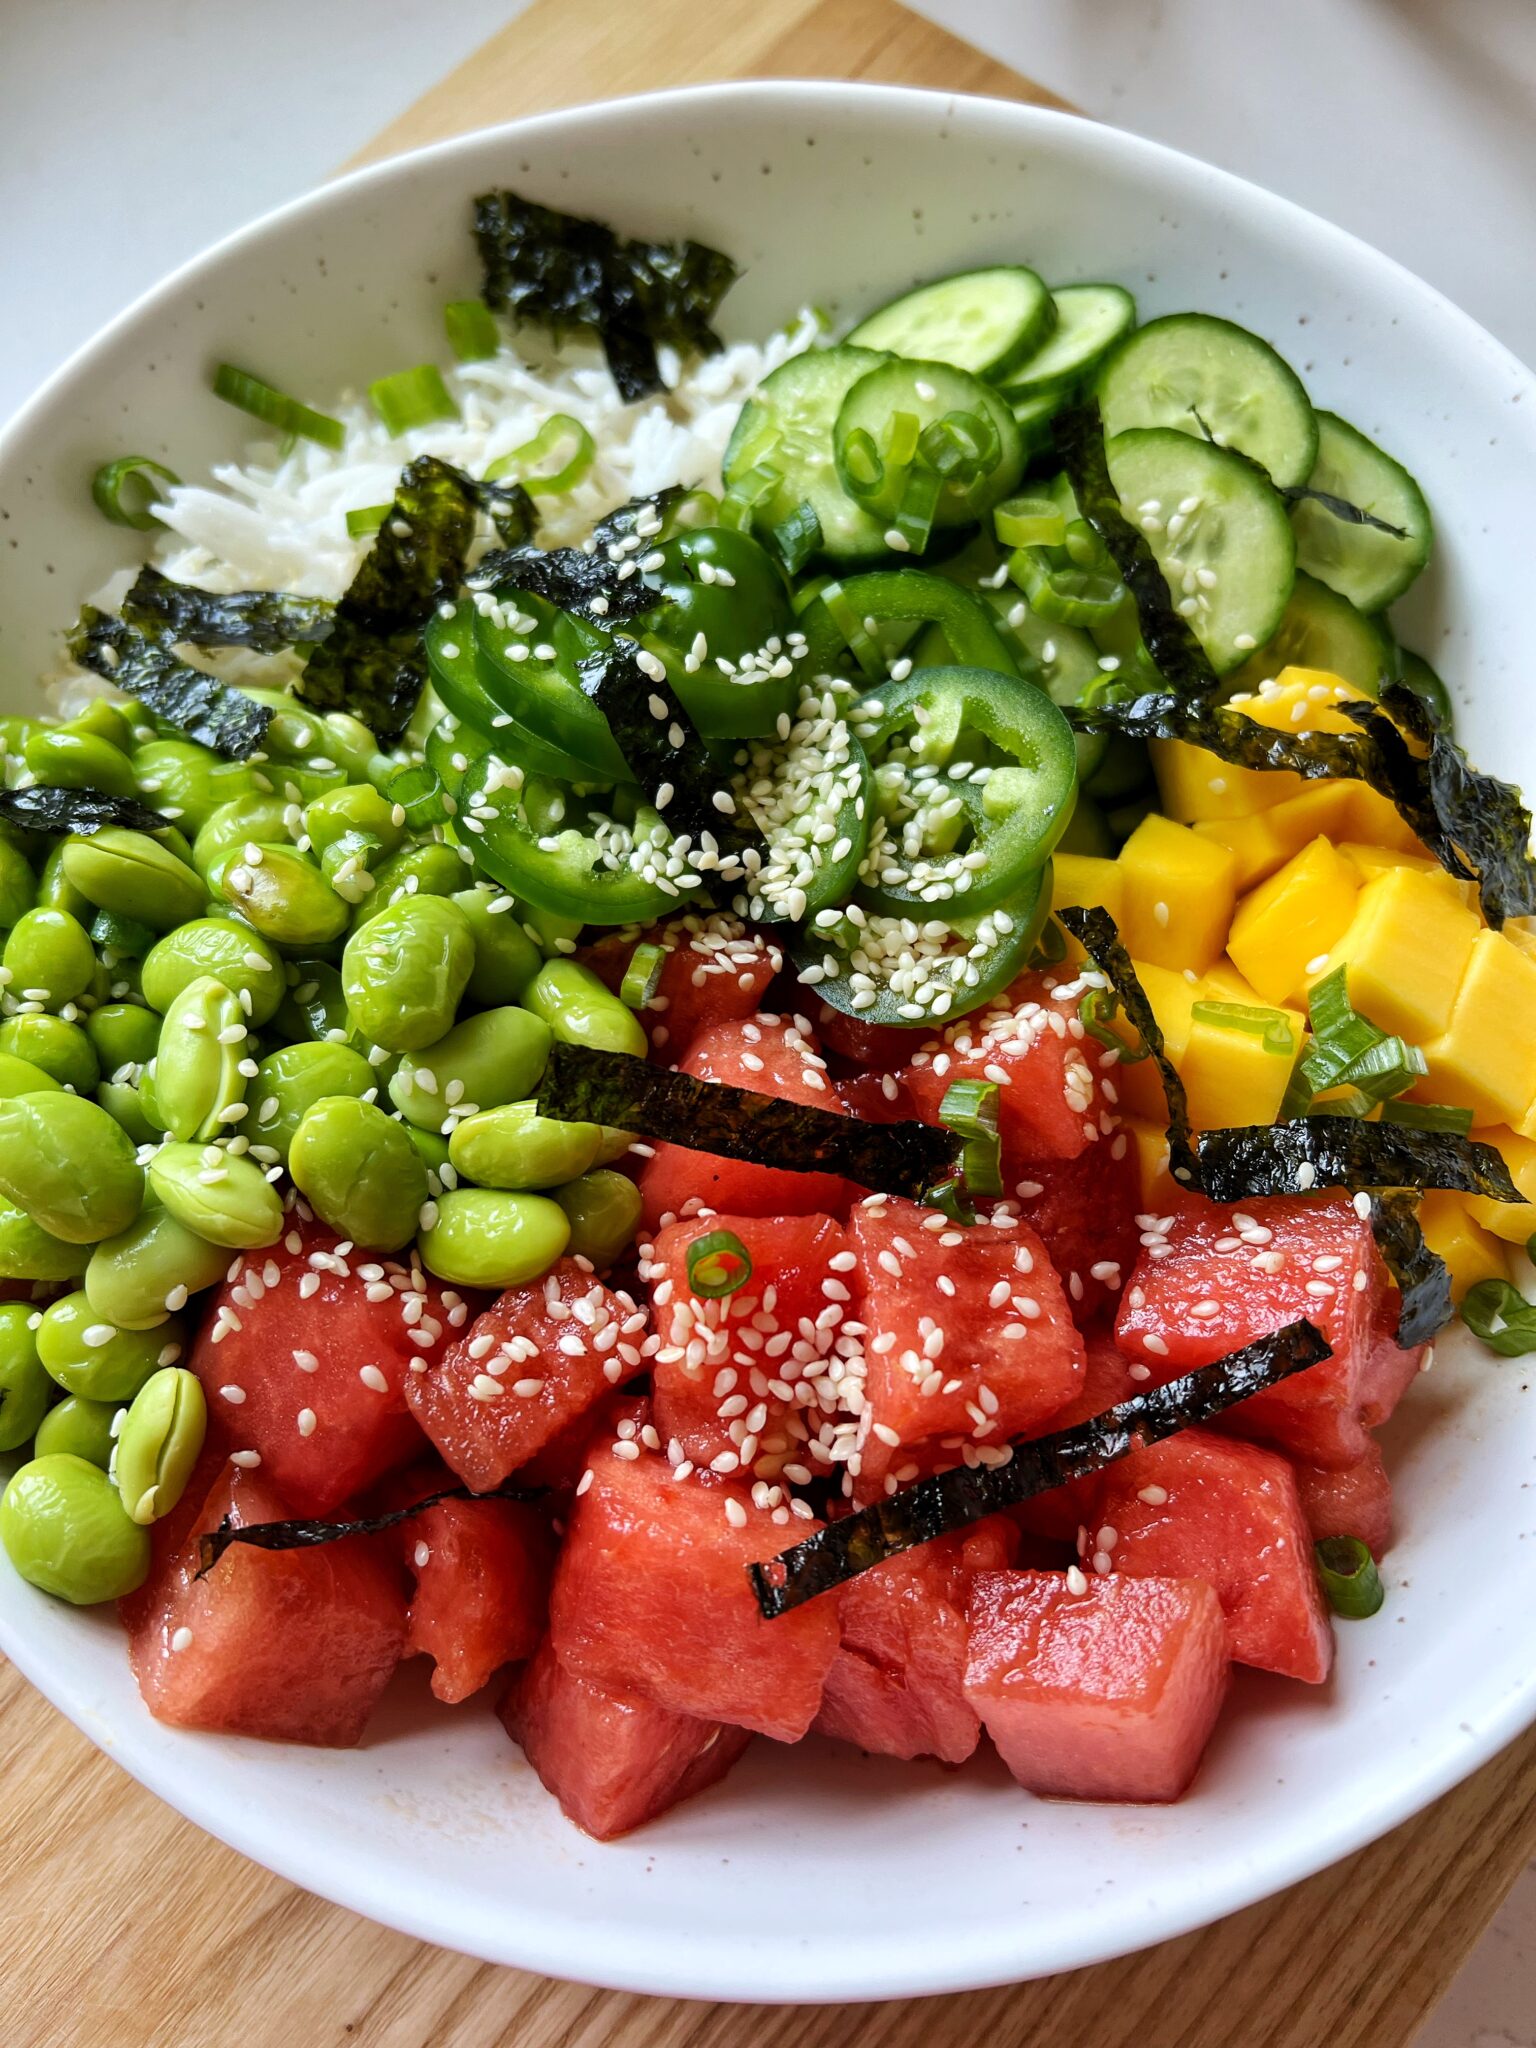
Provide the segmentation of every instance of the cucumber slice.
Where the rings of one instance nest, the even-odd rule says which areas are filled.
[[[1304,499],[1292,506],[1291,519],[1296,535],[1298,565],[1367,612],[1378,611],[1398,598],[1424,567],[1432,548],[1432,521],[1427,502],[1411,474],[1352,425],[1330,412],[1318,411],[1318,453],[1307,486],[1343,499],[1403,530],[1401,537],[1341,519],[1318,502]]]
[[[1219,674],[1240,665],[1247,651],[1271,639],[1285,615],[1295,572],[1295,543],[1284,503],[1259,471],[1239,455],[1169,427],[1123,431],[1107,444],[1108,465],[1126,516],[1145,533],[1181,614],[1185,616]]]
[[[1230,677],[1234,690],[1253,691],[1288,665],[1306,667],[1337,675],[1369,697],[1377,696],[1382,675],[1396,673],[1397,654],[1381,625],[1330,588],[1304,572],[1298,571],[1289,603],[1273,636]]]
[[[967,372],[942,362],[902,358],[884,361],[849,389],[837,413],[833,436],[839,478],[850,496],[855,495],[846,457],[850,435],[866,435],[877,450],[883,450],[894,416],[905,415],[910,436],[918,437],[953,413],[990,423],[998,444],[989,469],[969,484],[946,482],[940,487],[932,515],[935,529],[971,524],[1016,489],[1024,465],[1020,435],[1009,406],[993,387]],[[890,520],[896,519],[900,485],[892,497],[865,498],[873,512]]]
[[[1415,652],[1400,647],[1397,651],[1398,672],[1402,681],[1425,701],[1436,715],[1447,732],[1454,730],[1454,706],[1447,686],[1431,665]]]
[[[1058,288],[1052,295],[1056,314],[1055,327],[1048,337],[1001,380],[1011,400],[1080,381],[1135,324],[1136,308],[1132,295],[1118,284],[1086,283]]]
[[[848,344],[941,363],[996,380],[1011,370],[1048,336],[1057,315],[1050,292],[1035,272],[1023,266],[1000,266],[953,274],[898,297],[866,317],[847,337]]]
[[[1069,387],[1059,386],[1020,396],[1006,393],[1020,436],[1026,466],[1050,448],[1052,441],[1052,423],[1071,395]]]
[[[743,407],[721,463],[726,487],[743,485],[750,470],[775,471],[778,479],[753,506],[752,524],[759,537],[771,540],[773,529],[796,512],[800,504],[809,504],[820,524],[819,556],[840,566],[875,561],[887,554],[883,524],[844,492],[833,459],[833,428],[841,403],[852,386],[887,359],[873,351],[847,345],[794,356],[767,377]]]
[[[1263,340],[1233,323],[1205,314],[1179,314],[1157,319],[1127,335],[1101,364],[1097,389],[1107,435],[1135,428],[1167,427],[1237,449],[1259,462],[1279,488],[1306,482],[1317,456],[1318,426],[1304,389],[1289,365]]]

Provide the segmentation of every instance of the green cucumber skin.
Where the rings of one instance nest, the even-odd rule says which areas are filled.
[[[998,383],[1048,339],[1057,319],[1053,296],[1035,272],[1023,265],[993,265],[931,280],[895,297],[866,316],[846,337],[847,344],[885,351],[907,358],[938,360]],[[970,351],[966,361],[957,354],[938,354],[930,341],[920,346],[921,334],[905,334],[901,313],[925,299],[939,307],[952,300],[956,308],[950,324],[960,326],[968,290],[974,303],[1011,287],[1019,300],[1014,316],[998,325],[1004,337],[991,350]],[[995,282],[1007,279],[1007,287]]]
[[[1403,594],[1426,565],[1433,548],[1433,518],[1416,479],[1398,462],[1346,419],[1319,409],[1319,450],[1307,482],[1405,528],[1409,538],[1403,541],[1338,520],[1323,507],[1301,500],[1290,514],[1297,534],[1299,566],[1367,613],[1378,613]]]

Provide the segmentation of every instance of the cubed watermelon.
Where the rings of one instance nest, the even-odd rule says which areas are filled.
[[[1332,1537],[1353,1536],[1364,1542],[1379,1561],[1390,1546],[1393,1532],[1392,1491],[1379,1446],[1371,1440],[1365,1454],[1351,1466],[1336,1470],[1301,1464],[1294,1466],[1302,1505],[1313,1542]]]
[[[1234,1660],[1312,1683],[1325,1681],[1332,1664],[1333,1638],[1314,1567],[1312,1542],[1293,1469],[1284,1458],[1267,1448],[1196,1429],[1189,1429],[1106,1468],[1096,1510],[1098,1521],[1090,1540],[1094,1569],[1137,1578],[1202,1577],[1214,1587],[1226,1615]]]
[[[834,1008],[818,998],[812,998],[812,1013],[816,1034],[827,1050],[859,1070],[887,1074],[896,1074],[928,1040],[926,1032],[872,1023]]]
[[[573,1505],[551,1597],[551,1636],[556,1652],[569,1669],[608,1692],[636,1694],[675,1713],[750,1728],[782,1741],[798,1740],[814,1720],[839,1639],[835,1603],[817,1600],[771,1623],[762,1618],[746,1577],[746,1564],[767,1559],[820,1526],[756,1504],[748,1487],[736,1482],[674,1477],[666,1459],[623,1443],[597,1452]]]
[[[1084,1334],[1085,1370],[1081,1387],[1034,1435],[1073,1428],[1125,1400],[1137,1391],[1137,1382],[1130,1376],[1129,1363],[1114,1341],[1111,1331],[1092,1327]],[[1009,1511],[1021,1530],[1047,1539],[1072,1544],[1079,1530],[1093,1515],[1099,1485],[1096,1473],[1024,1500]]]
[[[571,1672],[560,1662],[547,1638],[534,1657],[514,1678],[499,1708],[502,1721],[568,1819],[598,1840],[610,1840],[637,1827],[724,1777],[751,1739],[751,1731],[674,1713],[640,1698],[607,1691]]]
[[[581,950],[579,957],[617,993],[638,943],[657,943],[665,953],[655,991],[639,1014],[650,1039],[653,1060],[669,1066],[683,1059],[699,1032],[721,1023],[750,1018],[765,1004],[770,984],[783,966],[782,949],[770,934],[748,926],[730,913],[687,913],[661,922],[636,937],[611,933]]]
[[[1137,1213],[1141,1207],[1140,1173],[1134,1148],[1125,1134],[1117,1131],[1070,1160],[1030,1159],[1009,1176],[1007,1187],[1024,1220],[1042,1240],[1065,1289],[1074,1316],[1081,1324],[1108,1304],[1115,1305],[1122,1286],[1133,1270],[1139,1251]]]
[[[424,1373],[412,1374],[406,1391],[414,1416],[452,1470],[477,1491],[489,1491],[539,1453],[616,1386],[640,1370],[644,1314],[626,1293],[609,1289],[574,1259],[563,1259],[540,1280],[504,1291]]]
[[[626,1437],[636,1437],[651,1421],[651,1401],[648,1394],[619,1388],[600,1398],[594,1407],[577,1415],[534,1457],[518,1469],[519,1481],[529,1486],[547,1488],[558,1494],[573,1490],[583,1474],[594,1444],[613,1441],[622,1429]]]
[[[200,1580],[196,1534],[216,1528],[227,1514],[236,1526],[291,1518],[293,1505],[261,1471],[227,1467],[189,1524],[181,1547],[162,1559],[128,1609],[130,1661],[145,1701],[155,1718],[177,1725],[329,1747],[354,1746],[403,1652],[407,1625],[404,1586],[393,1554],[379,1538],[355,1537],[313,1548],[274,1552],[237,1544]]]
[[[1042,1796],[1145,1803],[1174,1801],[1189,1784],[1217,1719],[1229,1678],[1228,1646],[1220,1603],[1209,1584],[1195,1578],[1093,1579],[1082,1592],[1070,1591],[1063,1574],[1001,1571],[978,1575],[971,1588],[966,1695],[1017,1781]]]

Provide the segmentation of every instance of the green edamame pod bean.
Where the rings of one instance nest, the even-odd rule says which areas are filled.
[[[95,734],[126,753],[131,752],[136,743],[133,728],[123,709],[105,697],[99,696],[63,724],[62,730],[71,733]]]
[[[79,997],[89,986],[97,963],[89,934],[83,924],[65,910],[32,909],[17,920],[6,939],[3,956],[9,995],[27,1001],[38,1001],[55,1010]]]
[[[304,829],[316,854],[323,854],[334,844],[354,834],[370,835],[385,856],[396,851],[405,837],[403,819],[396,816],[398,808],[368,782],[350,784],[319,797],[307,805],[304,815]]]
[[[602,1138],[595,1164],[599,1167],[606,1166],[627,1156],[636,1141],[634,1133],[613,1127],[601,1126]]]
[[[91,1248],[56,1238],[32,1220],[25,1211],[0,1202],[0,1279],[55,1282],[78,1278],[84,1272]]]
[[[220,859],[209,872],[211,890],[235,907],[259,931],[278,945],[309,948],[325,944],[346,932],[352,907],[328,885],[319,868],[292,848],[267,842],[253,843]]]
[[[36,896],[38,908],[65,911],[86,925],[92,916],[93,906],[69,880],[64,868],[63,857],[65,850],[72,842],[68,838],[55,842],[44,861],[38,880]]]
[[[50,1234],[71,1243],[92,1244],[123,1231],[137,1218],[143,1199],[144,1176],[127,1135],[103,1108],[88,1098],[59,1090],[16,1096],[0,1102],[0,1196],[25,1211]]]
[[[553,1197],[570,1220],[569,1254],[586,1258],[594,1267],[602,1270],[623,1254],[633,1240],[640,1218],[643,1203],[638,1187],[628,1176],[612,1170],[596,1169],[553,1191]]]
[[[141,1069],[136,1090],[140,1113],[154,1132],[156,1142],[167,1134],[167,1128],[159,1107],[155,1083],[155,1061],[151,1060]]]
[[[405,1055],[389,1082],[389,1099],[408,1121],[437,1132],[476,1112],[529,1097],[535,1091],[549,1055],[550,1028],[523,1008],[507,1006],[470,1016],[420,1052]]]
[[[444,1192],[426,1212],[431,1220],[418,1232],[418,1250],[426,1268],[450,1285],[497,1289],[518,1285],[542,1275],[564,1254],[570,1235],[570,1221],[557,1203],[539,1195],[470,1188]]]
[[[120,1403],[92,1400],[79,1396],[66,1396],[46,1412],[36,1430],[34,1452],[37,1457],[65,1453],[81,1458],[105,1472],[110,1463],[115,1445],[113,1428],[116,1417],[122,1412]]]
[[[288,1163],[291,1177],[322,1221],[363,1248],[387,1252],[401,1249],[415,1236],[422,1207],[428,1196],[426,1168],[402,1126],[376,1106],[350,1096],[324,1098],[307,1111],[292,1138]]]
[[[168,931],[201,913],[209,893],[199,873],[168,847],[149,835],[111,826],[89,836],[66,841],[63,863],[67,879],[96,907],[135,920],[157,932]]]
[[[450,1166],[449,1142],[438,1133],[424,1130],[406,1121],[401,1125],[427,1169],[430,1194],[441,1192],[443,1169]]]
[[[279,793],[254,791],[219,806],[200,826],[194,840],[192,858],[195,869],[207,884],[211,871],[229,854],[242,850],[246,844],[283,843],[294,837],[289,825],[294,809]]]
[[[200,745],[187,741],[155,740],[138,747],[132,760],[142,793],[157,808],[181,822],[194,836],[218,807],[255,791],[254,772],[244,761],[225,760]]]
[[[61,1085],[55,1077],[31,1061],[6,1052],[0,1052],[0,1101],[18,1095],[61,1090]]]
[[[256,1162],[220,1147],[170,1142],[158,1149],[148,1168],[149,1183],[165,1209],[202,1238],[230,1249],[257,1249],[274,1243],[284,1230],[284,1212],[281,1198]]]
[[[527,935],[546,956],[563,956],[574,952],[583,928],[582,922],[535,906],[515,897],[513,913]]]
[[[320,856],[321,872],[326,880],[343,899],[354,905],[365,899],[375,886],[371,869],[383,857],[381,843],[374,834],[360,831],[348,831],[333,839]]]
[[[104,1081],[96,1088],[94,1099],[121,1128],[135,1147],[158,1142],[163,1135],[163,1127],[151,1120],[147,1110],[143,1075],[137,1084],[127,1081]]]
[[[556,1187],[585,1173],[594,1163],[601,1140],[600,1128],[595,1123],[562,1121],[539,1116],[536,1101],[522,1100],[483,1110],[456,1125],[449,1142],[450,1160],[456,1172],[483,1187],[514,1190]]]
[[[54,1386],[40,1358],[31,1324],[36,1311],[26,1302],[0,1303],[0,1453],[14,1450],[31,1441],[53,1398]]]
[[[474,964],[474,939],[464,911],[443,896],[411,896],[381,911],[348,938],[342,961],[342,981],[348,1007],[359,1029],[374,1043],[396,1052],[416,1051],[442,1038],[451,1025]]]
[[[154,1371],[176,1363],[182,1354],[183,1327],[161,1306],[161,1320],[151,1328],[133,1328],[101,1312],[82,1288],[58,1299],[45,1310],[35,1336],[40,1359],[49,1376],[68,1393],[93,1400],[120,1403],[131,1400]]]
[[[70,1454],[54,1454],[35,1459],[17,1471],[0,1501],[0,1542],[18,1573],[31,1584],[74,1605],[94,1605],[122,1597],[142,1584],[148,1572],[151,1553],[149,1532],[131,1521],[111,1480],[96,1466]]]
[[[249,926],[228,917],[197,917],[162,936],[144,959],[140,978],[145,1002],[163,1014],[191,981],[203,976],[213,976],[237,996],[249,996],[248,1017],[254,1026],[264,1025],[276,1012],[286,992],[284,962],[268,940]]]
[[[261,1061],[248,1093],[254,1112],[246,1128],[253,1150],[267,1150],[286,1164],[294,1135],[305,1114],[321,1099],[334,1096],[361,1097],[377,1085],[377,1076],[367,1060],[351,1046],[327,1041],[311,1041],[280,1047]]]
[[[590,969],[571,959],[548,960],[525,989],[521,1000],[526,1007],[545,1020],[558,1041],[644,1057],[648,1051],[648,1037],[635,1014],[610,991]]]
[[[382,863],[374,874],[375,887],[355,909],[352,922],[354,933],[390,907],[409,900],[452,896],[463,888],[470,869],[454,848],[431,840],[398,851]]]
[[[374,734],[358,720],[343,712],[315,714],[288,696],[285,709],[268,733],[268,750],[278,762],[289,759],[302,760],[312,766],[322,763],[344,771],[350,781],[369,781],[368,768],[379,750]]]
[[[100,1077],[99,1063],[87,1033],[79,1024],[51,1015],[36,1013],[9,1017],[0,1026],[0,1051],[30,1062],[51,1075],[63,1087],[85,1095],[93,1089]]]
[[[111,1077],[126,1067],[138,1069],[154,1057],[157,1049],[161,1021],[155,1011],[142,1004],[123,1002],[105,1003],[87,1015],[85,1027],[104,1073]]]
[[[508,897],[492,889],[477,887],[454,892],[452,900],[463,910],[470,924],[475,944],[475,959],[466,992],[470,1001],[482,1008],[516,1003],[542,964],[542,955],[516,919]],[[497,904],[508,906],[500,911],[490,907]]]
[[[249,1037],[245,1014],[236,996],[225,984],[209,975],[190,981],[171,1004],[163,1020],[154,1067],[153,1094],[155,1107],[166,1129],[177,1139],[206,1141],[228,1132],[244,1113],[246,1078],[241,1071]]]
[[[36,903],[37,879],[30,864],[20,849],[9,841],[0,840],[0,929],[10,928]]]
[[[128,1231],[95,1247],[84,1273],[84,1290],[94,1315],[126,1332],[159,1331],[173,1312],[168,1304],[184,1305],[186,1298],[222,1280],[230,1262],[230,1251],[203,1240],[157,1203],[146,1207]]]
[[[90,935],[103,961],[116,961],[125,958],[142,959],[152,947],[158,935],[154,928],[136,919],[105,910],[97,910],[91,920]]]
[[[90,789],[121,797],[133,797],[139,792],[132,760],[117,746],[95,734],[72,731],[65,727],[50,727],[30,738],[24,751],[27,766],[42,784],[80,789]]]
[[[120,1428],[113,1474],[122,1503],[132,1522],[144,1527],[169,1513],[182,1496],[200,1455],[207,1430],[207,1405],[201,1382],[193,1372],[172,1366],[155,1372],[134,1398]]]

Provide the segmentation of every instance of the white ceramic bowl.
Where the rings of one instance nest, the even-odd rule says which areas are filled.
[[[1455,1783],[1536,1717],[1536,1670],[1527,1618],[1536,1604],[1536,1427],[1523,1369],[1446,1346],[1405,1403],[1389,1444],[1402,1526],[1380,1618],[1342,1629],[1337,1677],[1320,1691],[1244,1674],[1192,1795],[1170,1810],[1034,1802],[987,1762],[957,1772],[871,1760],[815,1742],[785,1754],[760,1739],[725,1784],[623,1843],[598,1847],[565,1823],[483,1703],[445,1711],[406,1673],[360,1750],[342,1755],[181,1733],[156,1725],[141,1708],[112,1618],[58,1607],[0,1569],[0,1646],[69,1717],[145,1784],[213,1833],[300,1884],[410,1933],[496,1961],[619,1987],[710,1998],[844,2000],[953,1990],[1084,1965],[1190,1929],[1300,1878],[1376,1836]],[[1474,756],[1536,785],[1536,747],[1526,706],[1536,401],[1531,376],[1472,322],[1390,261],[1288,203],[1168,150],[1088,122],[1011,104],[857,86],[753,83],[567,111],[458,140],[340,181],[234,237],[148,295],[54,377],[0,442],[0,671],[7,708],[21,708],[54,632],[132,543],[94,514],[85,484],[108,450],[161,454],[187,477],[238,448],[243,423],[206,392],[210,364],[249,358],[312,395],[439,351],[441,301],[475,289],[466,200],[494,182],[643,231],[695,233],[737,255],[745,274],[724,309],[729,334],[757,334],[808,301],[857,310],[932,272],[1024,257],[1055,281],[1112,276],[1135,288],[1147,312],[1197,307],[1230,315],[1274,339],[1324,403],[1381,438],[1425,483],[1440,541],[1406,623],[1451,684]]]

